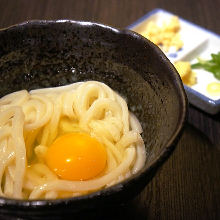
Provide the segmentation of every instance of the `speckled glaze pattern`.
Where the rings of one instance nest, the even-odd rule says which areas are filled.
[[[59,86],[80,81],[93,80],[104,82],[119,93],[126,99],[130,109],[139,119],[143,127],[143,136],[147,151],[147,161],[145,166],[138,174],[123,182],[109,188],[81,197],[47,201],[23,201],[0,198],[1,215],[24,217],[35,219],[43,217],[50,219],[82,211],[124,202],[138,194],[153,177],[157,169],[165,160],[173,149],[185,120],[187,104],[183,87],[180,79],[175,69],[158,47],[134,32],[126,30],[118,30],[104,25],[87,22],[63,21],[31,21],[4,29],[0,31],[0,96],[22,89],[34,89],[48,87]]]

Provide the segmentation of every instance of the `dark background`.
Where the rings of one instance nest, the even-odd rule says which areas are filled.
[[[93,214],[94,218],[103,219],[123,219],[121,218],[133,219],[220,219],[220,114],[213,116],[204,113],[194,107],[190,106],[188,119],[182,137],[179,142],[175,151],[160,170],[152,181],[136,199],[121,207],[115,208],[109,212],[103,213],[102,211]],[[206,28],[220,35],[220,0],[180,0],[182,1],[173,0],[74,0],[0,0],[0,28],[2,28],[28,20],[39,19],[67,19],[93,21],[107,24],[115,27],[124,28],[151,10],[157,8],[162,8],[190,21]]]

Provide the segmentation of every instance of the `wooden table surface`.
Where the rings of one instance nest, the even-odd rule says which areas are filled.
[[[95,213],[94,219],[120,219],[124,217],[128,219],[220,219],[220,114],[213,116],[206,114],[190,105],[188,120],[184,131],[175,151],[160,170],[152,181],[138,197],[125,206],[114,209],[111,213]],[[68,19],[94,21],[107,24],[116,27],[124,28],[148,12],[155,8],[162,8],[178,15],[181,17],[215,32],[220,35],[220,15],[219,11],[220,5],[220,0],[182,0],[182,1],[170,0],[66,0],[0,0],[0,28],[4,27],[27,20],[40,19]]]

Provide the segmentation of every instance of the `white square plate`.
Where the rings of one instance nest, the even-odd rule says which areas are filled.
[[[199,57],[206,59],[210,59],[211,53],[218,53],[220,50],[220,36],[201,27],[183,19],[179,17],[180,25],[181,26],[180,35],[183,42],[183,47],[178,51],[174,51],[164,52],[169,59],[173,63],[180,60],[190,62],[191,64],[197,62],[196,58]],[[213,74],[204,70],[195,69],[194,72],[196,72],[197,78],[197,83],[191,87],[184,85],[188,98],[190,103],[203,110],[211,114],[217,114],[220,110],[220,96],[214,96],[209,94],[206,90],[207,85],[212,82],[220,82],[220,81],[213,76]],[[154,21],[159,25],[166,20],[175,15],[162,9],[155,9],[148,13],[126,28],[134,31],[138,33],[142,32],[146,26],[150,21]]]

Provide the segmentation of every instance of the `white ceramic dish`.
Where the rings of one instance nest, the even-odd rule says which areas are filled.
[[[195,64],[197,56],[206,59],[210,58],[211,53],[216,53],[220,51],[220,36],[203,28],[183,19],[179,17],[181,29],[180,31],[180,35],[183,42],[183,47],[178,51],[174,51],[165,52],[166,55],[170,60],[173,63],[180,60],[184,61],[188,61]],[[220,82],[220,81],[215,78],[212,73],[202,70],[195,69],[194,72],[196,72],[197,78],[197,83],[191,87],[184,85],[188,98],[190,103],[203,110],[211,114],[217,114],[220,110],[220,96],[216,96],[209,94],[206,90],[207,85],[212,82]],[[148,13],[129,26],[127,28],[136,32],[141,32],[146,25],[151,21],[155,22],[159,25],[165,20],[169,19],[173,14],[162,9],[155,9]]]

